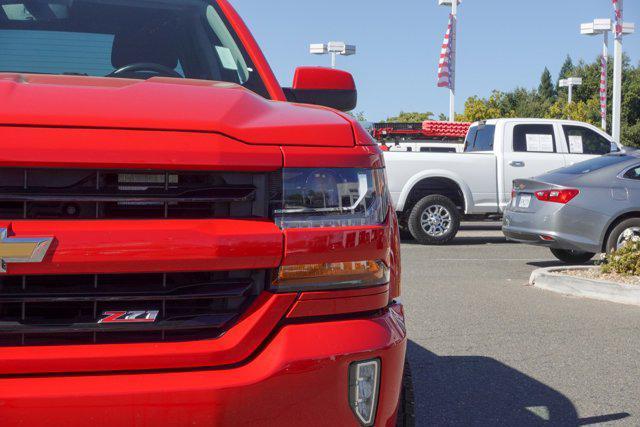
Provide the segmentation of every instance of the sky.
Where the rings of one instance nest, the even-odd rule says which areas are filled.
[[[437,0],[230,0],[245,20],[265,53],[281,85],[290,87],[295,67],[303,65],[330,65],[330,57],[309,55],[309,44],[335,40],[357,45],[358,52],[356,56],[338,58],[338,67],[354,74],[358,89],[359,101],[356,111],[363,111],[368,120],[378,121],[405,111],[449,113],[449,90],[436,87],[437,64],[450,8],[439,6]],[[556,76],[567,54],[575,60],[594,61],[601,49],[602,38],[582,36],[579,31],[580,23],[613,16],[612,0],[464,0],[459,8],[456,112],[462,113],[466,98],[473,95],[486,97],[495,89],[505,91],[518,87],[536,88],[545,66]],[[638,33],[625,38],[624,48],[636,66],[640,60],[640,0],[625,0],[625,21],[637,23]]]

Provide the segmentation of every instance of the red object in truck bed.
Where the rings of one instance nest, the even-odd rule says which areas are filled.
[[[380,140],[391,137],[403,137],[415,139],[428,138],[457,139],[461,139],[465,137],[472,123],[462,122],[430,121],[426,121],[422,123],[378,123],[374,124],[373,135],[375,139]]]
[[[426,136],[439,136],[453,138],[464,138],[469,130],[471,123],[461,122],[428,121],[422,123],[422,133]]]

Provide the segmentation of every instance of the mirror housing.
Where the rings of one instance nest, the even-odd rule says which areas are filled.
[[[357,106],[357,91],[353,77],[349,72],[322,67],[298,67],[295,72],[293,84],[292,88],[283,88],[288,101],[291,102],[302,103],[325,106],[342,111],[351,111]]]

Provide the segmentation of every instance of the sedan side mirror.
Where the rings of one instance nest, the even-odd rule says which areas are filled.
[[[351,111],[357,106],[357,92],[353,76],[349,73],[344,71],[321,67],[300,67],[296,69],[292,88],[283,88],[288,101],[293,102],[325,106],[343,111]]]

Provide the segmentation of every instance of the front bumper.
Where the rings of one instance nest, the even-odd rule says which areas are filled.
[[[504,212],[502,229],[505,236],[510,240],[518,242],[552,248],[597,253],[602,251],[602,235],[609,218],[597,212],[569,205],[560,205],[549,203],[549,206],[534,212],[521,212],[508,208]],[[541,236],[548,236],[554,239],[547,241],[542,239]]]
[[[401,383],[406,347],[406,334],[401,306],[396,304],[375,315],[367,317],[309,323],[290,323],[280,328],[258,354],[241,366],[204,370],[114,373],[101,375],[68,375],[12,377],[0,378],[0,410],[3,427],[41,425],[90,426],[94,427],[119,425],[134,426],[275,425],[279,426],[300,425],[358,425],[348,402],[348,368],[353,361],[381,358],[380,395],[375,425],[394,425]]]

